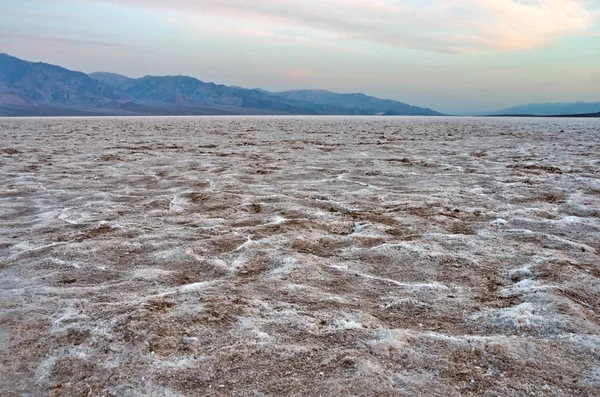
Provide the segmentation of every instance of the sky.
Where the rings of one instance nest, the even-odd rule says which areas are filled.
[[[600,0],[219,0],[0,0],[0,51],[26,60],[48,62],[84,72],[107,71],[134,77],[149,75],[189,75],[204,81],[274,91],[293,89],[325,89],[345,93],[360,92],[453,113],[495,110],[522,103],[543,102],[600,101]]]

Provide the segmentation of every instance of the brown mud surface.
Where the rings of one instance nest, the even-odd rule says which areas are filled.
[[[210,117],[198,118],[0,119],[0,396],[600,396],[600,124],[594,120],[427,118],[373,118]]]

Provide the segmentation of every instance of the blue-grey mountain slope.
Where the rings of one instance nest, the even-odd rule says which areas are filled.
[[[293,90],[291,91],[277,92],[271,94],[282,98],[303,101],[324,105],[333,106],[349,109],[367,109],[375,114],[394,115],[440,115],[442,114],[431,109],[418,107],[392,100],[385,99],[381,99],[360,93],[346,94],[341,94],[323,90]]]
[[[135,79],[118,74],[114,73],[102,72],[97,72],[91,73],[88,76],[92,78],[103,82],[114,87],[114,86],[121,87],[126,87],[134,83]]]
[[[520,105],[488,113],[490,115],[530,115],[541,116],[564,115],[570,115],[591,114],[600,112],[600,102],[575,102],[571,103],[536,103]]]
[[[96,80],[81,72],[76,72],[57,66],[44,63],[27,62],[4,54],[0,54],[0,105],[34,105],[40,107],[46,106],[59,107],[67,107],[74,106],[81,109],[102,109],[116,107],[123,103],[128,101],[128,97],[117,89],[103,82]]]
[[[437,115],[441,114],[428,109],[413,107],[396,101],[382,100],[362,94],[338,94],[319,91],[324,95],[296,95],[291,92],[273,94],[260,89],[248,89],[203,82],[195,78],[186,76],[148,76],[136,79],[112,73],[93,73],[89,75],[49,64],[29,62],[4,54],[0,54],[0,116],[105,115],[163,115],[252,114],[353,115],[374,115],[378,114],[403,115]]]

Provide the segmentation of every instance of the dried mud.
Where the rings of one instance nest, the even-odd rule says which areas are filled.
[[[600,396],[600,124],[594,120],[426,118],[363,118],[210,117],[189,118],[0,119],[0,395],[13,396]]]

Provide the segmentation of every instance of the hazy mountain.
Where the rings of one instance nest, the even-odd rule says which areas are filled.
[[[117,107],[122,103],[127,101],[127,96],[106,83],[91,78],[83,73],[71,71],[61,67],[44,63],[27,62],[5,54],[0,54],[0,104],[20,105],[35,104],[39,105],[68,106],[74,105],[80,107],[102,108]]]
[[[194,78],[185,76],[165,76],[159,77],[147,76],[136,80],[130,87],[124,87],[127,93],[136,101],[142,103],[167,103],[193,106],[198,105],[229,109],[233,108],[270,110],[276,113],[287,114],[317,114],[322,113],[311,104],[294,101],[280,101],[260,91],[225,86],[212,83],[206,83]],[[336,108],[331,110],[335,112]]]
[[[492,112],[487,113],[491,115],[537,115],[541,116],[558,115],[567,115],[590,114],[600,112],[600,102],[575,102],[573,103],[536,103],[520,105]]]
[[[148,76],[136,79],[112,73],[100,72],[88,75],[50,64],[29,62],[4,54],[0,54],[0,115],[111,115],[139,114],[144,115],[244,114],[371,115],[379,114],[400,115],[437,115],[441,114],[429,109],[415,107],[399,102],[379,99],[361,94],[340,94],[324,91],[292,91],[281,93],[270,93],[260,89],[248,89],[203,82],[195,78],[186,76]]]
[[[275,97],[267,94],[263,90],[241,88],[202,82],[198,79],[186,76],[147,76],[137,79],[125,80],[102,74],[101,78],[106,81],[110,81],[113,86],[123,91],[136,103],[154,107],[164,105],[172,107],[191,107],[198,106],[223,110],[240,114],[304,114],[308,115],[329,114],[368,114],[368,113],[341,108]]]
[[[92,78],[103,82],[112,86],[124,87],[131,83],[132,83],[136,80],[119,74],[114,73],[102,72],[96,72],[87,75]]]
[[[571,117],[590,118],[600,118],[600,112],[598,112],[596,113],[579,114],[573,115],[574,114],[562,115],[558,115],[555,117]]]
[[[323,90],[292,90],[294,91],[277,92],[272,94],[283,98],[304,101],[319,104],[339,107],[349,109],[366,109],[376,113],[391,115],[440,115],[442,114],[430,109],[413,106],[397,101],[377,98],[360,93],[346,94],[341,94]]]

